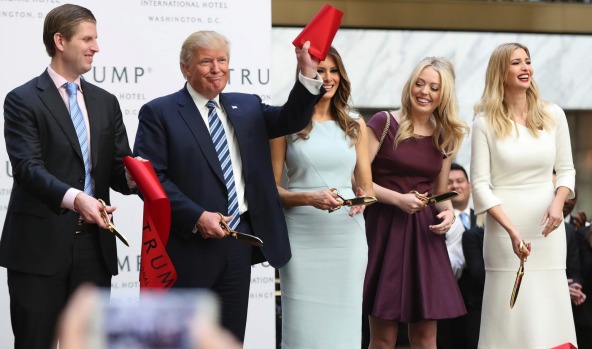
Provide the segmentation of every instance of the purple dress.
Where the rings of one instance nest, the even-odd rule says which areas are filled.
[[[437,224],[437,211],[434,205],[413,214],[408,214],[396,206],[380,203],[366,207],[365,213],[366,231],[368,243],[368,264],[365,279],[363,308],[364,314],[370,315],[383,319],[411,323],[423,320],[432,320],[459,317],[467,312],[451,267],[445,243],[444,236],[436,234],[429,230],[428,225]],[[385,139],[372,164],[373,181],[380,186],[402,193],[407,193],[413,190],[423,193],[432,193],[434,182],[442,167],[444,155],[433,146],[433,137],[416,137],[401,142],[394,149],[394,139],[399,126],[395,119],[391,117],[391,124]],[[386,124],[386,113],[380,111],[367,124],[379,140]]]

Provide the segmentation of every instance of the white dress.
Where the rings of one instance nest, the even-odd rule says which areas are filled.
[[[285,213],[292,254],[291,260],[280,269],[282,312],[282,349],[326,349],[331,348],[348,349],[359,349],[361,344],[362,298],[363,285],[368,253],[364,220],[361,214],[350,217],[346,207],[331,213],[307,205],[285,209]],[[345,199],[355,197],[350,180],[356,164],[356,152],[355,147],[336,121],[317,122],[313,120],[313,127],[308,140],[288,141],[286,155],[287,177],[287,189],[291,191],[317,191],[335,187]]]
[[[484,257],[486,274],[479,343],[479,349],[493,348],[548,349],[567,342],[576,343],[576,338],[566,274],[566,237],[563,223],[545,238],[541,234],[544,228],[540,222],[554,195],[551,171],[556,170],[556,187],[565,186],[573,191],[575,179],[568,126],[563,110],[552,103],[547,109],[557,122],[550,131],[540,131],[537,139],[525,127],[518,125],[518,135],[514,129],[511,135],[501,139],[496,138],[493,130],[482,115],[474,119],[472,134],[471,177],[473,189],[472,193],[476,212],[481,213],[498,204],[521,234],[522,238],[532,244],[531,254],[525,264],[525,272],[517,300],[512,310],[509,305],[511,293],[519,264],[519,260],[513,251],[509,235],[492,217],[485,217]]]

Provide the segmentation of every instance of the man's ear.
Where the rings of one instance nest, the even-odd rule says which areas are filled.
[[[186,65],[183,63],[178,63],[180,64],[180,68],[183,74],[183,75],[187,81],[187,70],[188,70]]]
[[[57,51],[63,52],[64,50],[64,45],[66,41],[65,37],[60,33],[55,33],[53,39],[54,39],[54,43]]]

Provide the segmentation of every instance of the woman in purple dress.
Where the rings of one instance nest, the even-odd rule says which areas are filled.
[[[371,341],[370,348],[393,348],[396,342],[399,322],[409,323],[409,339],[413,348],[436,348],[436,320],[457,317],[466,313],[463,301],[450,265],[444,238],[455,217],[450,200],[427,206],[410,191],[414,190],[422,194],[431,195],[446,192],[451,159],[459,149],[468,128],[457,116],[458,110],[454,84],[454,71],[451,63],[443,58],[429,57],[422,60],[415,68],[403,89],[401,109],[395,112],[379,112],[368,122],[370,151],[375,194],[379,202],[367,208],[365,213],[369,255],[365,280],[363,312],[369,316]]]

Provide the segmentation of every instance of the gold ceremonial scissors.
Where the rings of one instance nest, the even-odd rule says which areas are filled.
[[[97,199],[103,206],[103,210],[101,211],[101,215],[105,223],[108,227],[108,230],[114,234],[119,240],[127,246],[129,247],[130,246],[128,241],[123,234],[120,233],[117,229],[117,228],[112,222],[107,211],[107,206],[105,202],[101,199]]]
[[[518,294],[523,277],[524,273],[524,264],[526,261],[526,257],[522,252],[524,248],[528,249],[528,244],[523,239],[519,245],[520,255],[521,253],[520,260],[520,264],[515,281],[511,296],[510,303],[510,308],[512,308],[515,304]]]
[[[245,233],[241,233],[231,229],[228,225],[224,220],[224,216],[220,213],[218,213],[220,216],[220,227],[223,229],[227,236],[232,237],[238,240],[241,240],[252,246],[259,247],[263,247],[263,241],[259,237],[249,234]]]
[[[374,197],[370,196],[358,197],[350,199],[346,199],[341,196],[336,188],[331,188],[330,191],[337,196],[337,200],[340,202],[340,206],[330,208],[328,211],[330,213],[335,211],[339,209],[343,206],[352,206],[363,205],[367,206],[373,204],[378,200]]]
[[[425,196],[414,190],[413,189],[410,193],[414,194],[417,198],[421,200],[426,206],[432,204],[451,199],[459,194],[458,192],[454,191],[447,192],[442,194],[431,196]]]

